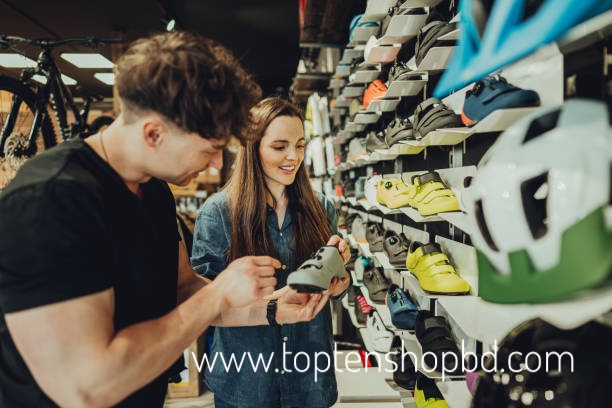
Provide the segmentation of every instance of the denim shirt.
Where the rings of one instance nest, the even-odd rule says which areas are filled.
[[[278,327],[266,326],[216,328],[205,379],[208,386],[219,398],[237,407],[262,407],[271,406],[294,407],[328,407],[334,404],[337,398],[337,388],[333,358],[333,335],[330,307],[328,303],[321,312],[310,322],[282,325]],[[227,254],[231,239],[231,210],[225,192],[220,192],[209,198],[198,215],[195,227],[191,262],[197,273],[212,279],[227,266]],[[277,271],[277,280],[284,287],[288,273],[297,268],[291,236],[293,228],[290,212],[286,212],[281,229],[274,209],[268,207],[266,226],[275,250],[274,256],[283,264],[282,269]],[[324,196],[318,195],[319,199],[326,212],[333,234],[337,233],[337,215],[334,207]],[[227,369],[222,360],[222,355],[228,367],[233,352],[236,363]],[[315,373],[315,353],[319,353],[317,358],[319,370]],[[328,365],[327,358],[321,353],[326,353],[330,360],[328,369],[324,370]],[[242,367],[237,368],[242,359]]]

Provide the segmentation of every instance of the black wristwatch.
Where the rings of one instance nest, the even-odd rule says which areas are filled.
[[[268,302],[267,307],[267,312],[266,316],[270,326],[279,326],[278,322],[276,320],[277,303],[277,299],[273,299]]]

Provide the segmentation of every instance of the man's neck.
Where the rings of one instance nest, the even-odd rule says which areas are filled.
[[[117,137],[118,134],[114,126],[110,126],[102,131],[84,140],[120,177],[125,183],[128,189],[136,195],[142,197],[141,183],[148,181],[150,178],[143,175],[131,165],[130,158],[125,155],[124,141],[121,137]]]

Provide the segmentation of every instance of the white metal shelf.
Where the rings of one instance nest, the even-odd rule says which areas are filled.
[[[408,8],[427,7],[433,7],[437,5],[443,1],[444,0],[407,0],[399,7],[402,9]]]
[[[371,36],[376,36],[380,30],[380,24],[375,26],[366,26],[356,27],[353,32],[352,39],[349,44],[354,45],[366,43]]]
[[[488,345],[492,345],[495,340],[498,344],[509,331],[524,321],[538,317],[562,329],[566,330],[575,328],[589,321],[602,316],[612,308],[612,284],[607,286],[586,291],[569,300],[559,302],[540,304],[499,304],[487,302],[480,298],[472,296],[439,298],[438,302],[444,309],[462,328],[466,334],[479,340]]]
[[[380,115],[374,112],[365,111],[361,111],[356,114],[354,121],[355,123],[366,124],[371,124],[376,123],[380,119]]]
[[[380,99],[376,99],[371,101],[367,108],[368,111],[380,113],[385,112],[391,112],[395,110],[397,106],[401,101],[401,97],[387,97],[386,95]]]
[[[427,83],[427,76],[424,72],[420,79],[392,81],[383,97],[387,98],[392,97],[396,97],[415,96],[419,94]]]
[[[424,26],[428,16],[428,14],[398,14],[391,17],[389,24],[386,30],[378,41],[379,44],[388,44],[399,43],[403,44],[418,34],[420,29]]]
[[[379,77],[380,73],[380,69],[363,69],[355,72],[351,82],[352,83],[369,83],[373,81]]]

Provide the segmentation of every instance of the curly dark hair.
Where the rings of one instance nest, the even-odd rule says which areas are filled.
[[[173,32],[156,35],[135,41],[116,63],[115,70],[117,91],[124,110],[131,111],[148,110],[159,113],[184,130],[197,133],[206,139],[226,139],[233,135],[243,142],[248,136],[247,130],[251,125],[249,109],[261,99],[261,89],[227,49],[213,40],[189,32]]]

